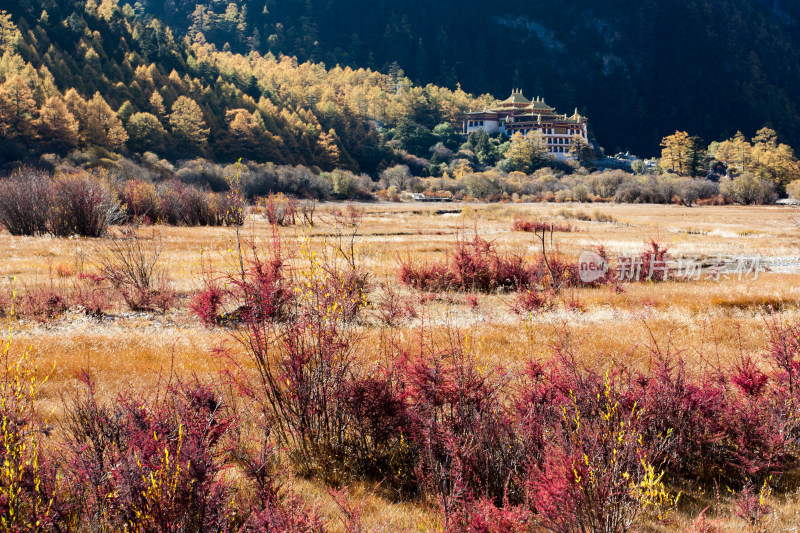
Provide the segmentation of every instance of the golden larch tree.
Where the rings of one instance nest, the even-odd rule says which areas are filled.
[[[35,112],[37,107],[30,88],[23,78],[19,75],[14,75],[0,86],[0,134],[6,137],[31,137],[34,131],[33,125]]]
[[[86,127],[85,135],[87,142],[113,150],[121,149],[128,139],[128,135],[123,125],[116,112],[110,107],[98,91],[87,104]]]
[[[180,96],[175,102],[172,107],[172,112],[169,118],[170,125],[174,134],[178,137],[179,141],[194,145],[204,145],[207,141],[210,131],[207,125],[201,107],[192,99],[185,96]]]
[[[691,144],[689,134],[683,131],[676,131],[675,133],[662,139],[661,144],[662,149],[661,158],[661,164],[662,168],[669,169],[680,175],[685,175],[687,169],[686,164],[689,154]]]
[[[38,122],[38,128],[42,138],[53,143],[62,145],[66,147],[74,147],[78,145],[79,123],[75,116],[71,113],[64,100],[59,96],[54,96],[48,98],[40,110]]]

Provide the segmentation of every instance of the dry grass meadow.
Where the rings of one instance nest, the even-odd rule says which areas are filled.
[[[423,326],[435,335],[455,328],[463,332],[485,363],[513,367],[532,357],[546,356],[555,344],[568,338],[587,362],[598,367],[619,361],[647,367],[651,348],[671,344],[686,353],[692,368],[725,364],[744,352],[758,353],[766,343],[765,321],[770,310],[796,321],[800,299],[800,212],[790,207],[696,207],[632,205],[507,204],[503,205],[415,204],[357,204],[363,215],[355,241],[358,258],[374,287],[371,300],[391,286],[418,306],[417,317],[403,322],[396,335],[412,337]],[[42,390],[42,409],[58,419],[63,394],[76,386],[75,372],[88,367],[96,377],[101,394],[111,396],[123,391],[149,391],[170,371],[214,380],[222,364],[211,349],[230,340],[225,328],[206,328],[187,308],[188,299],[200,288],[203,269],[224,269],[235,257],[235,232],[227,228],[154,227],[143,229],[144,236],[164,242],[160,261],[180,299],[177,307],[163,314],[131,312],[120,304],[104,318],[91,318],[74,311],[49,321],[3,319],[5,328],[13,327],[13,345],[30,349],[41,372],[51,375]],[[666,245],[670,253],[706,256],[760,254],[770,270],[746,279],[700,280],[624,284],[621,292],[606,287],[566,289],[554,309],[523,317],[511,311],[509,294],[483,294],[467,298],[462,292],[428,296],[400,285],[397,273],[401,257],[425,262],[440,259],[460,237],[479,234],[502,250],[538,254],[541,245],[531,233],[511,232],[511,219],[517,215],[572,224],[573,232],[555,234],[547,251],[573,259],[582,251],[601,244],[612,254],[641,251],[651,239]],[[104,240],[13,237],[0,232],[0,282],[19,291],[64,281],[97,269],[94,260]],[[435,528],[436,516],[419,505],[391,502],[373,494],[368,486],[358,485],[350,491],[364,503],[365,525],[383,531],[423,531]],[[347,209],[343,204],[320,204],[314,227],[291,226],[278,229],[287,246],[298,246],[306,239],[317,249],[336,238],[332,212]],[[791,491],[774,497],[770,531],[796,531],[800,522],[800,493]],[[326,491],[312,480],[296,479],[292,482],[304,496],[332,517],[337,512]],[[268,248],[273,230],[261,216],[250,215],[240,234]],[[689,523],[714,494],[693,494],[675,516],[670,531]],[[368,363],[382,330],[367,312],[359,355]],[[730,517],[723,524],[726,531],[748,531],[746,523]],[[598,211],[612,221],[577,220]],[[720,487],[720,506],[725,506],[725,487]]]

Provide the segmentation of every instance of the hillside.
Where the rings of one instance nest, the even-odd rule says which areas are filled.
[[[576,106],[591,119],[594,132],[600,144],[614,150],[630,149],[647,156],[657,152],[659,140],[668,133],[682,128],[713,142],[741,130],[748,136],[764,125],[774,128],[785,143],[799,145],[800,87],[800,2],[796,0],[617,0],[609,1],[573,0],[557,5],[539,0],[511,3],[404,0],[393,2],[367,0],[294,0],[259,2],[248,0],[141,0],[137,4],[140,14],[161,17],[179,33],[195,37],[201,34],[209,41],[242,53],[251,50],[294,55],[303,60],[388,70],[394,61],[417,83],[436,83],[454,89],[459,82],[466,91],[504,95],[513,87],[524,88],[526,93],[544,96],[559,109],[570,110]]]
[[[0,80],[0,137],[2,141],[0,163],[13,164],[20,160],[35,161],[41,153],[63,154],[93,146],[95,160],[113,153],[153,153],[175,160],[200,156],[223,162],[241,158],[330,169],[338,167],[373,173],[404,155],[384,143],[392,136],[378,134],[405,121],[429,127],[455,121],[464,110],[480,105],[476,99],[460,90],[453,91],[435,86],[415,86],[398,72],[391,75],[363,69],[341,68],[254,52],[245,56],[224,51],[200,39],[180,39],[158,19],[139,17],[131,6],[105,0],[99,5],[91,0],[68,2],[22,2],[2,17]]]

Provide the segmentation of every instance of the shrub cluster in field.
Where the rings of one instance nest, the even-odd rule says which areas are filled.
[[[167,181],[156,186],[151,183],[137,180],[130,180],[120,184],[118,193],[120,200],[126,208],[126,220],[140,220],[186,226],[204,226],[241,225],[244,220],[244,201],[239,195],[228,193],[212,193],[176,180]]]
[[[28,235],[51,234],[57,236],[81,235],[95,237],[103,235],[109,226],[120,219],[120,205],[107,179],[101,174],[79,173],[50,176],[45,173],[36,171],[21,171],[0,182],[0,223],[13,235]]]
[[[736,512],[761,521],[766,508],[753,489],[796,466],[800,427],[794,413],[800,397],[800,327],[775,321],[766,323],[771,341],[764,356],[744,356],[727,368],[711,368],[690,376],[681,353],[653,348],[651,367],[644,369],[622,366],[600,369],[582,365],[570,342],[565,342],[551,359],[530,361],[523,372],[480,365],[468,342],[457,332],[436,341],[423,330],[416,344],[392,342],[392,324],[406,305],[391,291],[384,297],[387,331],[378,348],[368,347],[373,362],[365,365],[357,355],[367,348],[354,324],[364,312],[367,286],[360,271],[331,255],[303,254],[301,262],[282,254],[278,240],[269,259],[254,251],[240,270],[207,277],[207,289],[198,294],[193,308],[209,326],[227,323],[250,357],[244,362],[227,350],[219,353],[229,361],[229,377],[254,411],[251,416],[283,447],[299,472],[336,484],[353,479],[377,480],[398,497],[425,497],[439,503],[446,531],[534,531],[541,527],[557,532],[586,531],[627,531],[641,519],[660,520],[675,506],[677,495],[669,493],[665,484],[699,483],[704,486],[725,485],[743,490]],[[492,249],[483,240],[463,241],[452,259]],[[463,269],[467,287],[476,288],[474,269]],[[656,262],[662,250],[653,244],[646,253]],[[489,272],[500,257],[488,254]]]
[[[527,219],[519,216],[515,216],[512,222],[511,231],[532,232],[534,233],[543,231],[558,232],[570,232],[574,229],[568,224],[560,224],[543,222],[543,221]]]
[[[209,327],[223,325],[244,350],[218,349],[225,370],[219,379],[237,395],[225,396],[196,379],[168,383],[148,397],[124,393],[115,399],[101,400],[90,375],[83,375],[77,394],[66,400],[57,438],[36,409],[35,373],[25,355],[17,362],[6,343],[0,401],[4,444],[0,449],[0,515],[13,531],[82,531],[89,527],[154,531],[326,531],[328,527],[315,511],[281,485],[287,468],[334,485],[355,480],[377,481],[396,498],[423,499],[438,505],[444,531],[627,531],[644,521],[661,520],[675,507],[678,496],[666,488],[688,482],[743,491],[735,511],[755,524],[767,511],[756,491],[797,464],[800,424],[795,414],[800,395],[800,326],[767,320],[770,342],[763,356],[743,356],[727,368],[714,367],[689,375],[682,354],[653,347],[650,368],[585,366],[573,342],[562,342],[549,360],[531,360],[515,370],[479,362],[469,341],[457,331],[439,337],[422,328],[415,342],[397,342],[390,309],[408,305],[387,292],[383,335],[378,345],[362,337],[370,284],[346,240],[332,240],[320,251],[303,242],[297,251],[286,250],[276,232],[266,254],[244,242],[231,271],[208,271],[191,307]],[[125,262],[113,257],[140,254],[133,236],[109,251],[107,279],[119,278],[120,287],[138,288],[136,279],[125,281]],[[485,240],[462,241],[452,257],[486,261],[491,273],[500,257]],[[350,531],[357,531],[358,511],[336,492]],[[470,266],[463,279],[481,279]]]
[[[98,318],[104,316],[122,299],[132,311],[165,312],[174,306],[179,298],[169,282],[167,270],[159,264],[162,247],[161,235],[153,228],[148,235],[143,235],[140,226],[130,225],[116,229],[90,258],[90,262],[94,268],[86,270],[83,261],[73,266],[60,263],[51,268],[49,282],[42,284],[16,284],[13,278],[6,286],[0,287],[0,317],[12,315],[44,322],[59,317],[71,309]]]
[[[63,278],[51,279],[48,285],[40,286],[30,286],[22,285],[18,287],[11,283],[0,289],[0,317],[11,316],[22,317],[44,322],[57,318],[71,309],[80,310],[88,316],[100,317],[109,311],[115,303],[114,293],[103,276],[80,273],[70,282]]]
[[[0,224],[14,235],[31,235],[50,234],[56,236],[75,235],[97,237],[104,235],[111,224],[134,220],[140,220],[178,225],[241,225],[244,218],[244,202],[236,190],[225,193],[211,193],[175,180],[162,183],[157,187],[148,182],[133,180],[122,182],[112,182],[108,173],[79,171],[52,175],[39,171],[23,170],[0,182]]]
[[[529,312],[546,306],[551,296],[563,289],[583,285],[579,275],[578,264],[559,255],[542,253],[529,260],[524,254],[498,252],[493,243],[476,235],[471,239],[460,238],[454,248],[441,261],[421,262],[411,257],[400,258],[399,277],[403,284],[422,291],[517,292],[512,308],[518,312]],[[637,261],[638,268],[626,269],[621,266],[626,281],[638,282],[646,280],[663,281],[667,276],[666,249],[652,240],[638,256]],[[515,218],[512,229],[524,231],[567,231],[572,229],[568,226],[556,227],[555,225]],[[614,272],[615,266],[610,265],[607,273],[590,284],[594,285],[619,283]],[[597,252],[601,257],[606,258],[606,251],[600,247]],[[544,232],[540,238],[545,239]]]
[[[577,265],[567,262],[560,258],[539,256],[533,261],[529,261],[521,254],[502,254],[497,251],[493,243],[485,240],[476,235],[471,239],[459,239],[454,249],[441,261],[429,263],[418,262],[409,257],[400,259],[400,280],[405,284],[420,290],[433,291],[459,290],[464,291],[483,292],[508,291],[555,286],[575,286],[579,284]]]
[[[382,198],[399,200],[403,191],[421,192],[452,197],[457,200],[563,202],[674,203],[685,205],[749,204],[772,203],[777,197],[777,189],[774,183],[750,173],[744,173],[733,178],[711,176],[715,179],[681,177],[674,174],[652,175],[637,175],[621,170],[607,170],[588,173],[584,171],[568,173],[552,168],[541,168],[530,174],[519,172],[506,173],[496,170],[463,173],[454,178],[418,178],[411,175],[407,167],[397,166],[384,171],[377,185],[377,195]]]

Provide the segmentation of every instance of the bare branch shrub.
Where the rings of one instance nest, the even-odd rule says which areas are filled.
[[[174,302],[175,296],[168,283],[166,270],[157,265],[163,249],[163,242],[160,233],[153,232],[149,239],[145,239],[141,234],[139,226],[129,226],[121,229],[120,235],[112,235],[94,261],[102,273],[120,293],[130,308],[134,310],[165,311],[171,307]]]
[[[47,229],[48,214],[50,210],[49,197],[50,182],[46,173],[39,171],[26,169],[17,172],[9,178],[0,182],[0,223],[13,235],[36,235],[46,233]]]
[[[74,234],[89,237],[99,237],[105,234],[110,226],[121,219],[121,209],[116,195],[111,187],[105,174],[93,174],[82,172],[74,174],[61,174],[56,176],[52,184],[51,194],[52,202],[49,225],[51,233],[56,236],[69,236]]]

